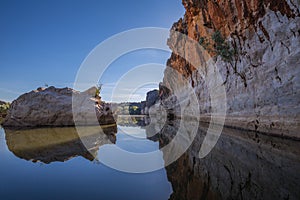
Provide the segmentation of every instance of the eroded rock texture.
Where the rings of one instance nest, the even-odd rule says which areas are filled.
[[[3,127],[26,127],[49,126],[74,126],[74,116],[77,125],[95,125],[96,123],[105,124],[113,124],[115,121],[109,104],[104,103],[95,98],[94,99],[96,88],[92,88],[84,92],[79,92],[69,88],[60,88],[51,87],[47,88],[38,88],[38,89],[22,95],[13,101],[6,117],[3,123]],[[73,109],[72,106],[72,96],[73,98]]]
[[[210,92],[207,87],[208,83],[207,76],[211,71],[217,71],[221,74],[226,91],[226,97],[227,113],[225,125],[291,137],[299,138],[300,122],[300,15],[299,1],[293,0],[201,0],[183,0],[183,4],[186,10],[184,17],[174,24],[171,30],[183,33],[196,42],[203,38],[210,38],[218,30],[235,53],[230,61],[225,61],[213,51],[203,53],[200,49],[190,47],[183,38],[171,33],[168,43],[173,53],[167,63],[170,68],[176,70],[179,74],[169,73],[170,69],[166,69],[162,84],[172,91],[186,87],[183,79],[187,80],[189,87],[192,87],[199,100],[199,105],[203,121],[207,121],[212,111],[212,106],[210,102]],[[182,48],[185,58],[177,54],[178,48]],[[165,98],[165,104],[175,104],[170,99]],[[208,57],[212,58],[213,64],[207,65]],[[223,103],[225,99],[219,98],[219,104]],[[181,96],[188,96],[183,91]],[[186,59],[195,61],[192,63]]]

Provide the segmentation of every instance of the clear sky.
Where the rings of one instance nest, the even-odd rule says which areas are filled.
[[[11,101],[16,98],[21,94],[30,91],[46,84],[58,87],[72,87],[78,70],[81,64],[90,51],[100,43],[110,37],[116,34],[133,28],[150,27],[155,27],[170,28],[173,23],[183,16],[184,10],[180,0],[103,0],[92,1],[74,0],[28,0],[24,1],[4,0],[0,0],[0,65],[1,69],[0,90],[0,100]],[[142,52],[138,52],[124,56],[114,62],[107,75],[100,81],[104,84],[102,97],[103,95],[104,100],[108,99],[108,91],[125,72],[138,65],[145,63],[158,63],[165,64],[170,53],[147,50]],[[138,100],[144,98],[145,88],[139,90],[137,95],[132,100]],[[158,86],[154,84],[146,86],[150,89]],[[121,96],[117,101],[122,101]],[[158,74],[161,78],[163,74]]]

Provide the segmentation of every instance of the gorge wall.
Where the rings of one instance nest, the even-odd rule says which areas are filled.
[[[210,43],[210,48],[216,48],[216,43],[211,39],[217,31],[226,40],[225,50],[233,50],[228,57],[222,55],[223,51],[209,51],[207,46],[206,53],[213,59],[213,65],[206,65],[207,58],[203,60],[202,51],[190,49],[183,38],[171,33],[168,44],[173,52],[167,63],[167,67],[162,84],[168,90],[160,88],[161,105],[170,106],[175,102],[170,100],[174,91],[181,87],[186,87],[181,80],[183,75],[198,98],[201,117],[201,121],[208,122],[212,111],[209,90],[207,89],[208,81],[205,76],[210,71],[217,71],[221,74],[226,92],[227,110],[225,125],[228,126],[295,138],[300,138],[299,132],[300,128],[300,14],[300,1],[292,0],[182,0],[186,11],[184,16],[172,26],[171,31],[177,31],[198,42],[204,39]],[[195,66],[176,53],[179,44],[185,53],[195,60],[199,59],[199,65]],[[169,73],[170,69],[174,69],[179,73]],[[187,104],[188,111],[194,109]],[[219,102],[225,101],[220,97]],[[181,93],[182,97],[188,95]],[[200,70],[204,75],[199,75]]]

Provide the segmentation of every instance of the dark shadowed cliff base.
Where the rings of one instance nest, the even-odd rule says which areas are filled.
[[[251,131],[244,131],[228,128],[223,129],[222,135],[209,155],[204,158],[200,159],[198,155],[199,150],[207,131],[207,124],[199,123],[200,127],[193,143],[189,148],[177,161],[166,167],[168,178],[172,184],[173,192],[170,199],[178,200],[209,199],[293,199],[299,199],[300,193],[298,189],[300,177],[300,167],[299,148],[300,142],[279,138],[270,137]],[[160,143],[160,148],[168,144],[176,134],[180,123],[178,119],[165,126],[160,133],[158,139]],[[164,157],[169,156],[164,153]]]

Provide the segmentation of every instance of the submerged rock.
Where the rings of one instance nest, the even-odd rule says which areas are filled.
[[[79,92],[69,88],[56,88],[52,86],[48,88],[39,88],[28,93],[22,95],[12,102],[11,106],[3,123],[3,127],[27,127],[50,126],[75,126],[73,115],[76,115],[76,125],[96,125],[96,123],[103,124],[113,124],[115,121],[109,104],[101,102],[99,98],[94,98],[96,89],[95,86],[84,92]],[[72,97],[73,99],[73,110],[72,107]]]

